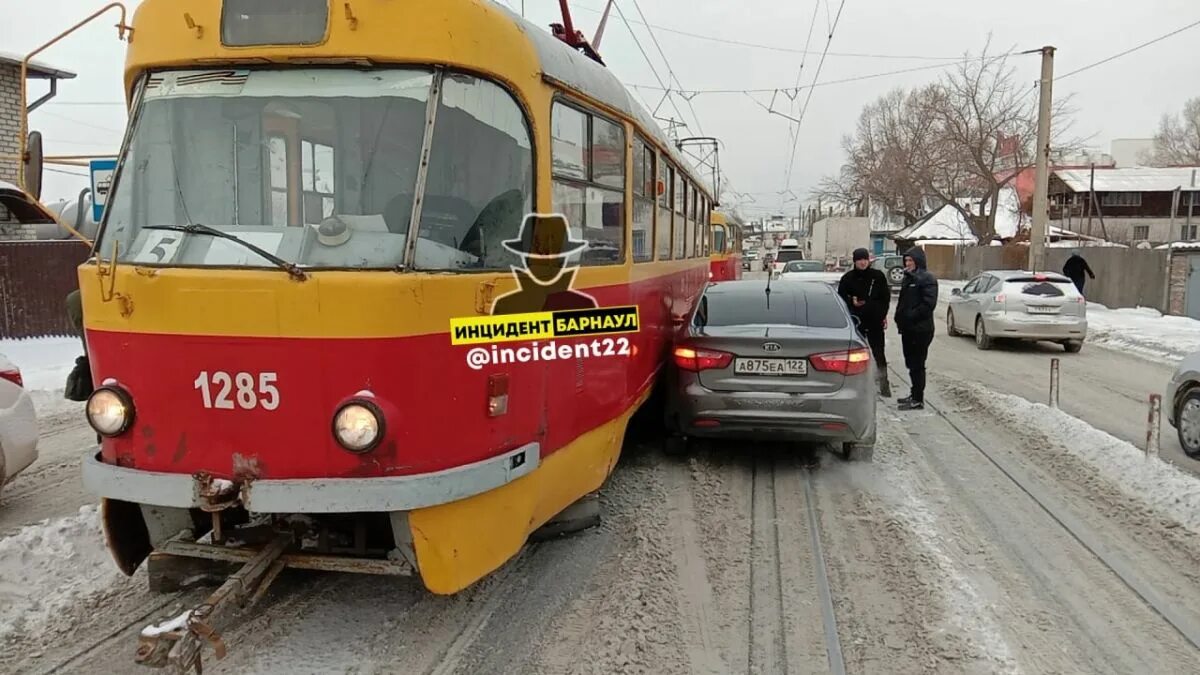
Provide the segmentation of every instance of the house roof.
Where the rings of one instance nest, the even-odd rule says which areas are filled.
[[[51,78],[64,79],[71,79],[77,77],[74,72],[57,68],[40,60],[31,60],[28,65],[28,77],[36,79],[47,79]],[[0,51],[0,64],[14,65],[19,68],[25,56],[10,52]]]
[[[978,241],[962,214],[950,204],[945,204],[908,227],[892,235],[892,239],[930,241],[934,240],[967,242],[972,243]],[[1018,198],[1016,190],[1009,186],[1000,191],[995,227],[997,236],[1003,239],[1013,238],[1020,229],[1023,218],[1018,206]],[[979,200],[974,199],[960,199],[959,203],[969,210],[977,211]]]
[[[1094,191],[1099,192],[1169,192],[1179,188],[1185,191],[1200,190],[1200,167],[1154,168],[1133,167],[1122,169],[1096,169]],[[1067,170],[1056,170],[1052,173],[1063,181],[1069,189],[1075,192],[1087,192],[1090,188],[1091,171],[1087,169],[1071,169]]]

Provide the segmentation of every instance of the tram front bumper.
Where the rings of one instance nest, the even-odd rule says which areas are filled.
[[[409,511],[458,501],[501,487],[533,472],[540,465],[540,444],[530,443],[500,455],[471,464],[430,473],[392,477],[285,479],[257,479],[238,486],[238,500],[248,511],[256,513],[360,513]],[[82,477],[85,488],[99,497],[145,505],[174,508],[202,508],[211,502],[202,494],[203,482],[193,475],[139,470],[112,465],[101,461],[98,448],[92,447],[82,461]]]

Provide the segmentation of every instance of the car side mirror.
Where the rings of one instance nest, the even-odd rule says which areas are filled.
[[[961,296],[962,294],[962,289],[958,288],[953,288],[951,291],[951,295],[956,296]]]

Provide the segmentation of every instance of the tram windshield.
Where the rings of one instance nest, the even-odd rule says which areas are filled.
[[[533,176],[531,144],[526,117],[511,95],[495,83],[472,76],[448,73],[441,77],[431,138],[425,139],[430,96],[438,75],[428,69],[350,70],[316,69],[259,70],[226,69],[154,73],[144,82],[140,105],[134,114],[129,143],[112,187],[100,241],[100,253],[107,258],[116,248],[118,261],[152,265],[273,267],[250,249],[225,239],[146,226],[201,224],[222,230],[289,262],[312,268],[395,269],[401,265],[430,270],[506,269],[520,261],[502,246],[502,240],[518,238],[521,222],[532,206]],[[430,142],[415,248],[408,248],[423,145]]]

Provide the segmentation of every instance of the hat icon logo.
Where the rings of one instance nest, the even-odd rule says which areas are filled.
[[[503,240],[502,245],[508,250],[523,257],[552,258],[566,257],[580,251],[588,246],[588,241],[576,239],[572,236],[566,217],[560,214],[534,214],[527,215],[523,222],[517,239]]]

